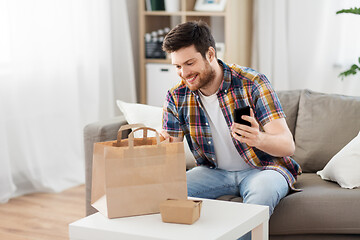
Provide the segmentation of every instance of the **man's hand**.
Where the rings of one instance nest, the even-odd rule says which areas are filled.
[[[254,113],[252,109],[250,109],[250,116],[244,115],[243,114],[242,119],[247,121],[251,123],[251,126],[252,127],[237,123],[234,122],[231,128],[232,132],[232,135],[235,139],[252,147],[255,147],[259,145],[263,140],[263,133],[259,131],[259,125],[255,118],[254,117]]]
[[[242,143],[245,143],[251,147],[255,147],[271,155],[280,157],[293,155],[295,150],[295,146],[292,135],[288,127],[284,118],[277,119],[267,123],[264,127],[264,132],[259,131],[259,125],[257,121],[254,116],[254,113],[252,109],[250,109],[250,116],[242,116],[242,120],[243,119],[251,123],[251,127],[237,123],[233,123],[231,128],[233,137]]]
[[[183,140],[184,139],[180,137],[178,138],[172,137],[166,132],[167,131],[163,129],[159,132],[160,136],[160,140],[161,142],[165,140],[169,139],[169,142],[182,142]]]

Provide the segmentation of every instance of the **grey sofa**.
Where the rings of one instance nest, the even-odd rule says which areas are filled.
[[[322,169],[331,158],[352,139],[356,136],[360,129],[360,98],[330,94],[319,93],[306,90],[277,92],[287,117],[286,121],[294,137],[296,148],[294,159],[301,165],[303,172],[299,177],[295,186],[303,191],[290,194],[281,200],[270,219],[269,227],[270,239],[360,239],[360,188],[350,190],[341,188],[337,183],[323,180],[315,173]],[[92,162],[92,151],[94,142],[114,140],[120,126],[127,123],[123,115],[109,120],[90,124],[85,127],[84,132],[86,171],[86,215],[93,214],[96,210],[90,206]],[[241,201],[241,198],[234,196],[224,196],[219,199],[233,201]]]

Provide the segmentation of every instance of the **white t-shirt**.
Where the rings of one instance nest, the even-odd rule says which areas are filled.
[[[220,108],[219,102],[217,97],[217,93],[210,96],[204,96],[199,90],[200,94],[200,98],[209,122],[213,140],[218,167],[225,170],[232,171],[237,171],[246,169],[250,167],[243,159],[237,150],[232,140],[231,132],[227,125],[225,118]]]

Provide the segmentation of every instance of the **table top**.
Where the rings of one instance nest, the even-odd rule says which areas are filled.
[[[100,213],[96,213],[74,222],[69,225],[69,234],[71,240],[85,240],[105,239],[109,240],[116,239],[204,239],[235,239],[252,230],[260,224],[269,221],[269,211],[267,206],[225,201],[214,200],[195,198],[190,198],[203,200],[201,211],[201,215],[198,221],[191,225],[168,223],[162,222],[160,214],[155,214],[138,216],[121,218],[109,219]]]

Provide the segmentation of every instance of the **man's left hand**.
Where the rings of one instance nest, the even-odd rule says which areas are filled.
[[[251,123],[251,126],[252,127],[237,123],[234,122],[232,126],[231,125],[232,135],[235,139],[252,147],[256,147],[257,146],[261,143],[263,138],[263,134],[259,129],[259,125],[256,119],[255,120],[253,109],[250,109],[250,116],[244,115],[243,114],[242,119],[247,121]]]
[[[284,118],[275,119],[267,123],[263,126],[264,131],[259,131],[259,125],[257,121],[254,116],[254,113],[252,109],[250,109],[250,116],[242,116],[242,120],[243,119],[251,123],[251,127],[237,123],[233,123],[231,128],[233,137],[242,143],[246,143],[249,147],[254,147],[267,153],[273,156],[281,157],[286,156],[290,156],[294,154],[295,148],[295,144],[291,133]]]

